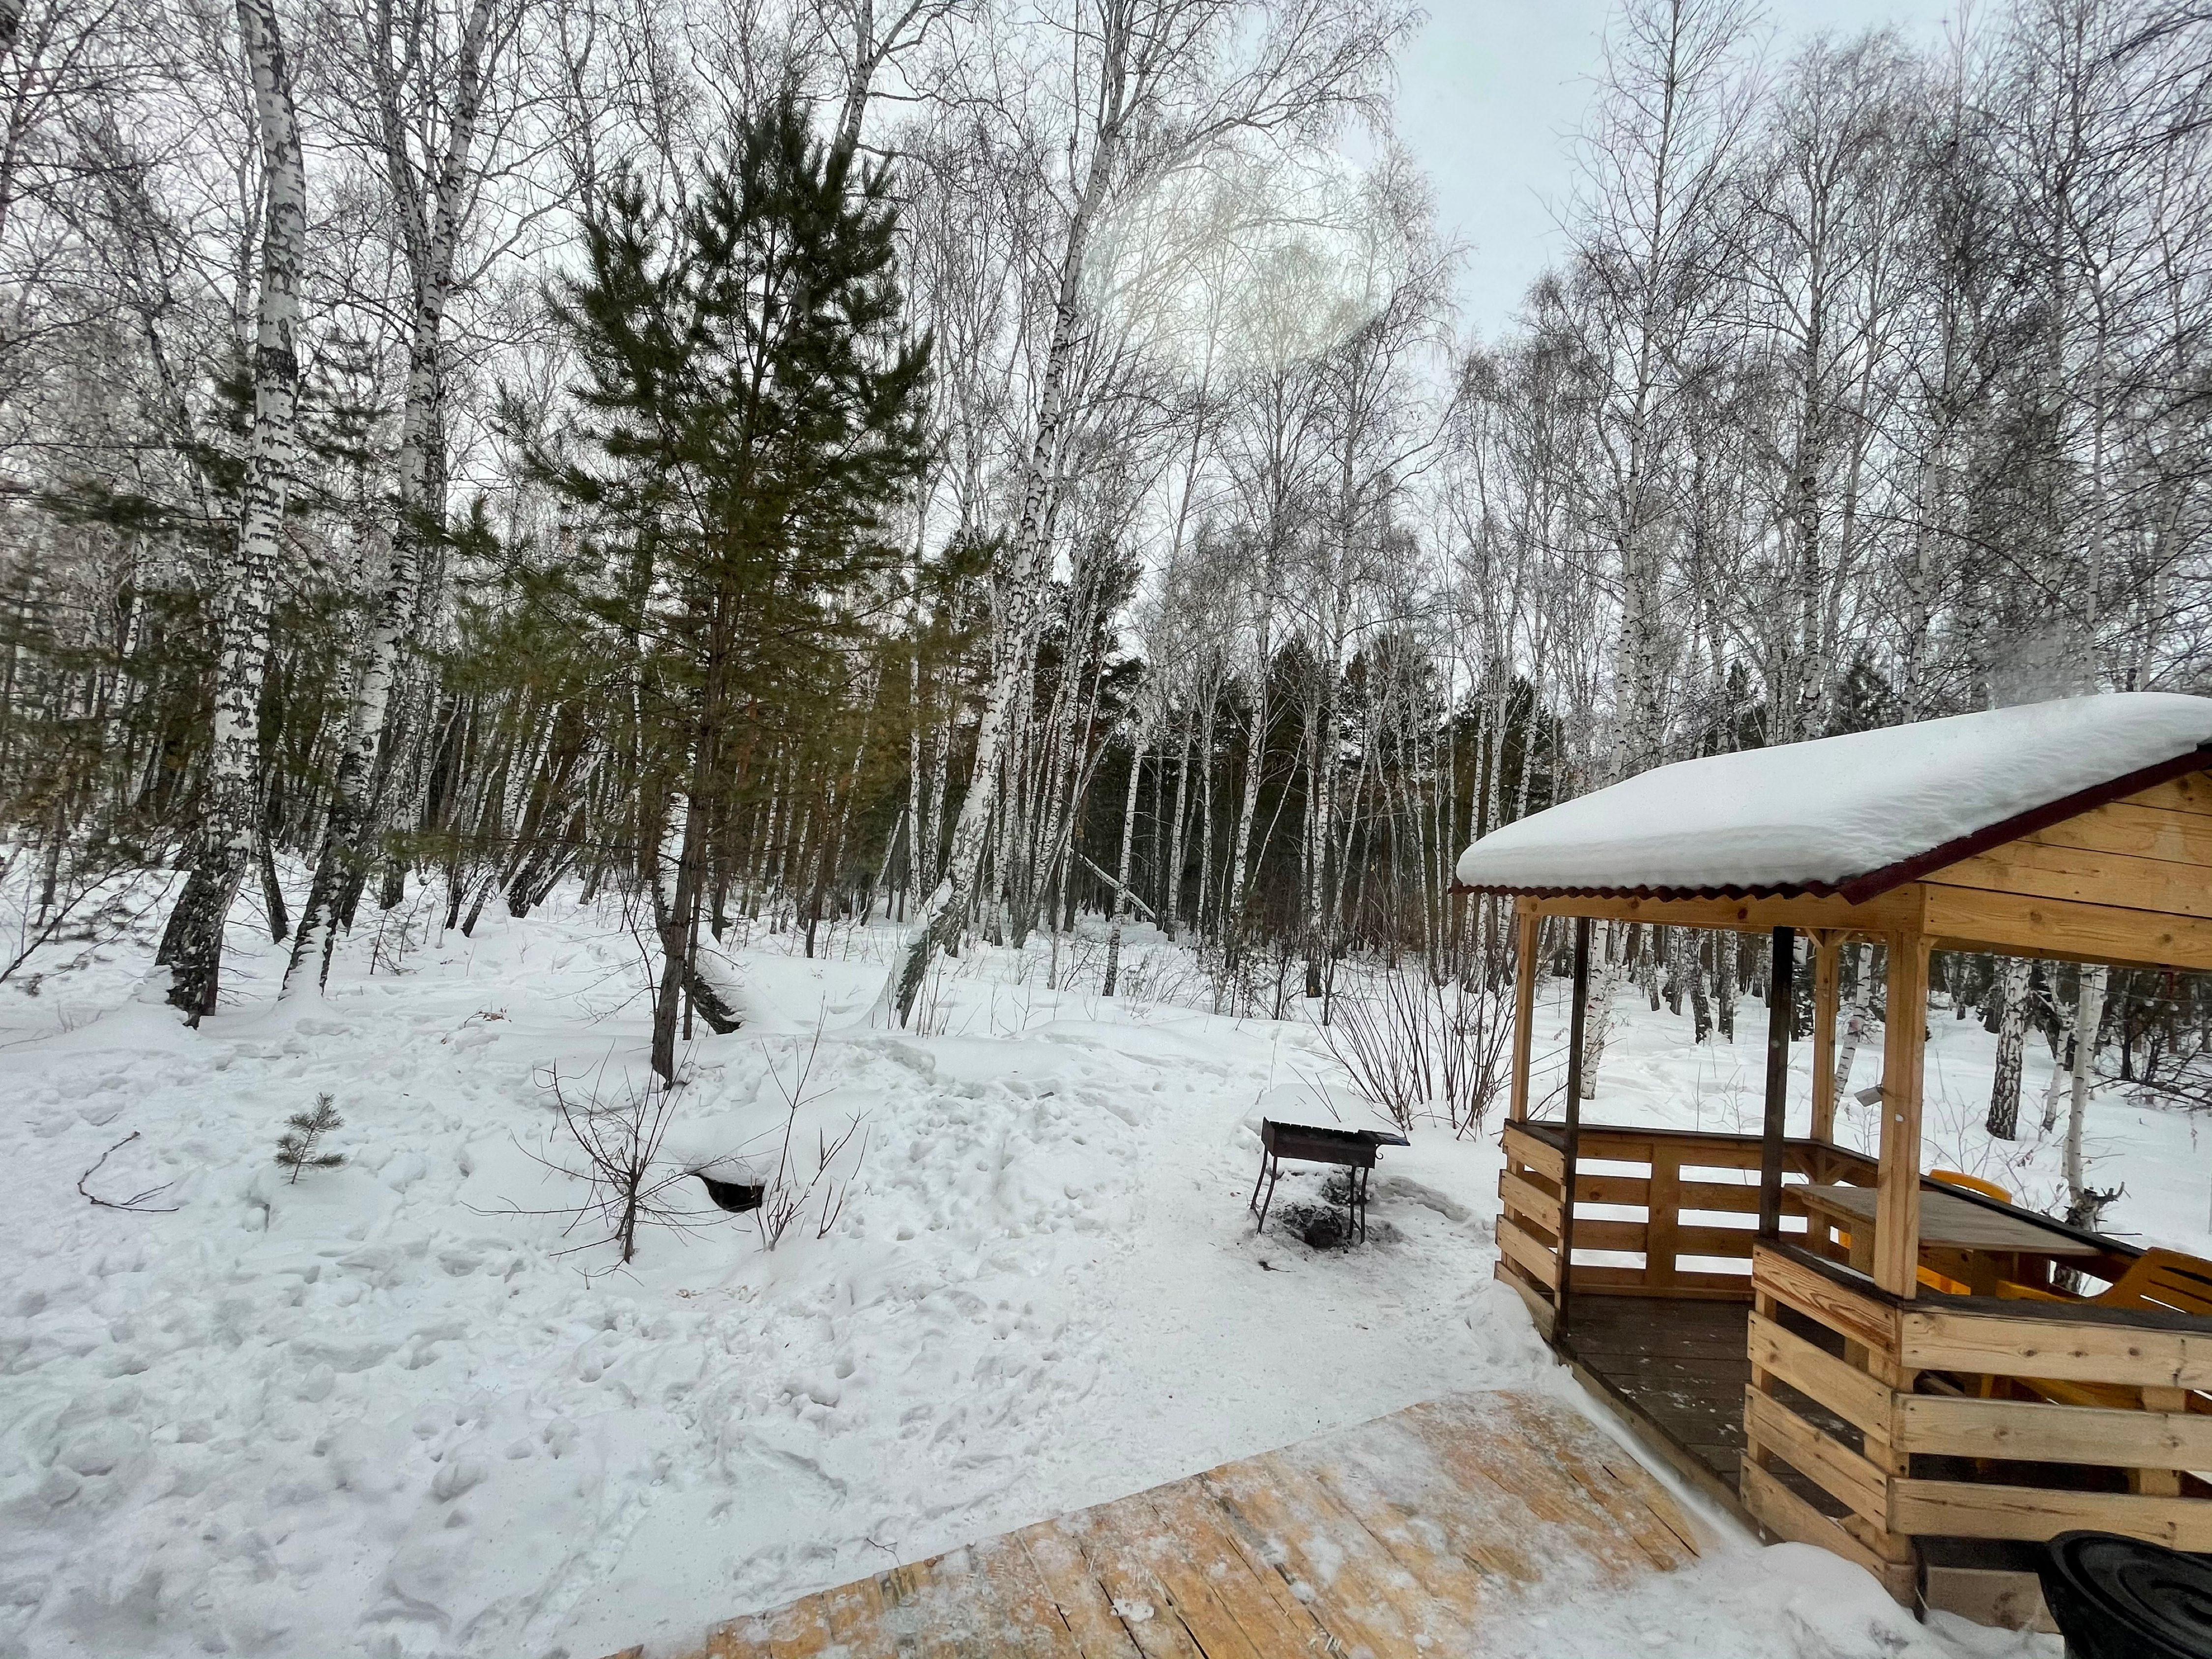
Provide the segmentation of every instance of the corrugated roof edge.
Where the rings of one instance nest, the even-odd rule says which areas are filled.
[[[1449,891],[1458,895],[1494,894],[1543,898],[1756,899],[1841,896],[1848,903],[1860,903],[1959,861],[2124,797],[2198,770],[2212,769],[2212,744],[2206,743],[2175,757],[2062,797],[1890,865],[1836,884],[1816,882],[1751,887],[1540,887],[1452,883]]]

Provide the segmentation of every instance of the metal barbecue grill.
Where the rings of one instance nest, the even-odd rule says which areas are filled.
[[[1368,1189],[1380,1146],[1410,1146],[1405,1135],[1372,1130],[1347,1130],[1340,1127],[1282,1123],[1264,1118],[1260,1127],[1264,1155],[1248,1209],[1257,1211],[1257,1231],[1263,1231],[1284,1158],[1346,1168],[1351,1215],[1358,1241],[1365,1242]],[[1260,1188],[1267,1188],[1264,1200]]]

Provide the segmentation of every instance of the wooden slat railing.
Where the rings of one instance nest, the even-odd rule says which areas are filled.
[[[1747,1389],[1740,1495],[1747,1509],[1776,1535],[1819,1545],[1867,1567],[1903,1601],[1913,1595],[1917,1535],[2041,1540],[2073,1528],[2110,1529],[2192,1551],[2212,1551],[2212,1479],[2191,1471],[2212,1471],[2212,1318],[2099,1305],[1922,1293],[1906,1301],[1810,1248],[1807,1233],[1771,1244],[1723,1219],[1756,1215],[1758,1186],[1725,1176],[1759,1167],[1759,1138],[1584,1124],[1580,1130],[1571,1292],[1749,1300]],[[1565,1164],[1555,1125],[1512,1123],[1504,1129],[1498,1266],[1549,1335],[1562,1269],[1557,1252]],[[1785,1176],[1825,1183],[1874,1184],[1875,1162],[1820,1142],[1789,1142]],[[2089,1404],[2037,1398],[2036,1382],[2071,1385]],[[2130,1253],[2119,1246],[2089,1267],[2106,1278],[2124,1271]],[[1784,1229],[1802,1230],[1805,1216],[1784,1188]],[[1835,1501],[1816,1504],[1808,1486]]]
[[[2100,1307],[1923,1294],[1910,1301],[1888,1297],[1850,1269],[1789,1244],[1756,1250],[1741,1500],[1754,1516],[1779,1536],[1820,1545],[1869,1567],[1903,1599],[1912,1590],[1912,1540],[1925,1535],[2043,1541],[2081,1527],[2124,1533],[2188,1551],[2212,1551],[2212,1484],[2189,1471],[2212,1468],[2212,1322],[2191,1316]],[[2088,1383],[2106,1405],[2008,1397],[2006,1378]],[[1827,1516],[1784,1482],[1789,1471],[1831,1495],[1846,1513]],[[1841,1356],[1784,1327],[1791,1314],[1840,1337]],[[1842,1437],[1799,1408],[1802,1399],[1849,1426]]]
[[[1899,1364],[1896,1304],[1860,1275],[1824,1261],[1800,1245],[1759,1246],[1753,1261],[1753,1304],[1747,1339],[1752,1372],[1747,1389],[1740,1493],[1745,1506],[1764,1526],[1784,1539],[1818,1545],[1866,1567],[1900,1601],[1911,1601],[1917,1577],[1912,1540],[1891,1522],[1891,1490],[1907,1466],[1893,1439],[1895,1402],[1906,1377]],[[1829,1516],[1784,1481],[1784,1465],[1844,1506],[1842,1516]],[[1840,1355],[1787,1328],[1788,1313],[1842,1338]],[[1801,1396],[1848,1427],[1856,1447],[1796,1407]]]
[[[1757,1183],[1716,1177],[1759,1170],[1762,1152],[1759,1136],[1585,1124],[1580,1127],[1571,1291],[1693,1298],[1750,1299],[1749,1268],[1759,1203]],[[1505,1274],[1528,1298],[1546,1328],[1559,1282],[1557,1254],[1564,1157],[1553,1125],[1513,1123],[1504,1130],[1498,1241]],[[1791,1141],[1785,1144],[1784,1175],[1830,1183],[1872,1184],[1875,1162],[1818,1141]],[[1784,1231],[1803,1234],[1805,1212],[1784,1188]],[[1639,1212],[1632,1216],[1596,1214],[1597,1208]],[[1745,1217],[1741,1225],[1701,1218]],[[1633,1264],[1591,1257],[1640,1257]],[[1741,1270],[1714,1264],[1742,1262]]]

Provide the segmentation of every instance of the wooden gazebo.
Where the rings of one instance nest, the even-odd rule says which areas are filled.
[[[2017,1624],[2038,1608],[2027,1545],[2087,1527],[2212,1552],[2212,1266],[2075,1230],[1922,1172],[1922,1072],[1930,951],[1950,950],[2212,971],[2212,699],[2130,693],[2008,709],[1667,766],[1512,824],[1470,848],[1458,867],[1463,889],[1516,896],[1520,973],[1497,1273],[1521,1292],[1549,1342],[1673,1464],[1775,1536],[1818,1544],[1868,1567],[1898,1599]],[[1770,933],[1772,958],[1763,1135],[1712,1133],[1583,1121],[1583,1024],[1595,921]],[[1835,1145],[1834,1051],[1840,947],[1856,939],[1883,947],[1887,982],[1878,1158]],[[1547,918],[1571,918],[1573,996],[1563,1102],[1532,1111],[1530,1024]],[[1810,1132],[1786,1133],[1791,979],[1807,957],[1814,980]],[[2111,1286],[2090,1297],[2069,1294],[2060,1267]]]

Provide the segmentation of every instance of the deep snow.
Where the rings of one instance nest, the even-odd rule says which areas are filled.
[[[665,1149],[672,1160],[775,1163],[793,1096],[799,1168],[857,1117],[859,1128],[772,1253],[755,1218],[708,1212],[696,1232],[648,1232],[632,1271],[544,1212],[574,1200],[547,1081],[617,1094],[645,1050],[639,945],[615,914],[563,898],[525,922],[488,914],[473,939],[439,933],[428,900],[356,933],[325,996],[273,997],[282,952],[240,917],[226,1007],[195,1034],[158,1003],[143,935],[0,999],[0,1154],[14,1174],[0,1231],[0,1654],[602,1655],[641,1639],[671,1652],[715,1620],[1455,1389],[1524,1386],[1580,1399],[1492,1271],[1497,1147],[1431,1128],[1383,1158],[1372,1211],[1391,1236],[1360,1251],[1321,1253],[1247,1218],[1259,1116],[1362,1112],[1308,1026],[1209,1018],[1187,956],[1152,939],[1138,945],[1131,995],[1046,990],[1048,951],[975,951],[942,975],[924,1034],[859,1030],[892,944],[889,930],[839,935],[820,961],[766,937],[737,951],[746,1030],[697,1043]],[[1856,1570],[1795,1546],[1765,1550],[1709,1512],[1712,1546],[1700,1566],[1602,1604],[1517,1607],[1501,1626],[1499,1654],[1862,1655],[2056,1652],[2048,1641],[1911,1623]],[[1750,1122],[1760,1013],[1735,1047],[1688,1048],[1683,1023],[1644,1016],[1626,994],[1596,1115]],[[2204,1182],[2185,1117],[2104,1102],[2095,1139],[2130,1189],[2118,1218],[2197,1246]],[[345,1168],[286,1180],[270,1160],[283,1119],[327,1091],[344,1116]],[[1988,1039],[1940,1020],[1930,1076],[1965,1098]],[[89,1188],[118,1198],[166,1182],[156,1214],[94,1208],[75,1188],[88,1164],[134,1130]],[[1553,992],[1536,1039],[1550,1053],[1562,1013]],[[1279,1204],[1316,1184],[1287,1175]]]

